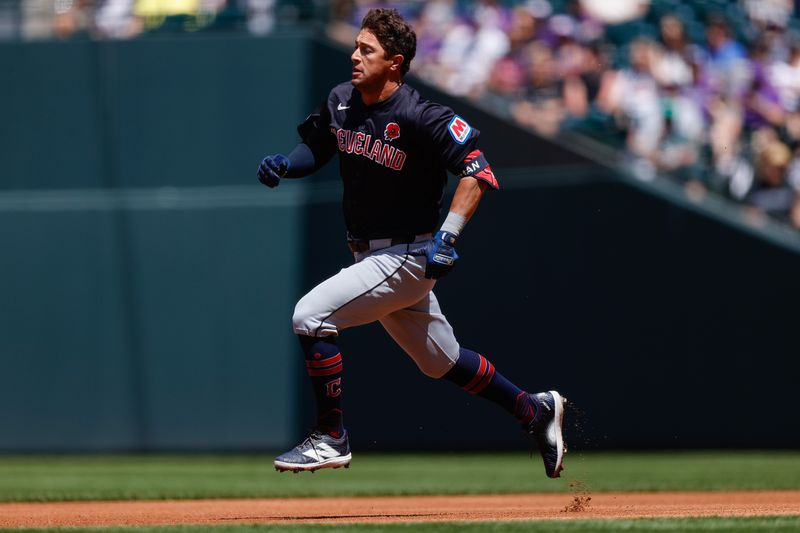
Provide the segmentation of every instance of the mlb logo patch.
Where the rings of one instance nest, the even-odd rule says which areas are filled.
[[[451,120],[448,126],[448,130],[455,141],[459,144],[464,144],[467,139],[469,138],[472,128],[464,119],[457,115]]]

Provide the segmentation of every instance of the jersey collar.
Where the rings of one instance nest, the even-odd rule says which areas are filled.
[[[400,93],[406,90],[407,84],[403,82],[398,89],[394,92],[386,99],[382,101],[377,102],[373,104],[369,105],[364,104],[359,91],[359,99],[361,99],[361,102],[365,109],[369,110],[380,109],[385,107],[391,104],[398,98]],[[353,89],[357,91],[359,89]]]

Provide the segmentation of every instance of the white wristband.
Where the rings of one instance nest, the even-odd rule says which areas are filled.
[[[440,229],[447,232],[458,236],[463,229],[467,221],[467,219],[463,216],[454,212],[450,211]]]

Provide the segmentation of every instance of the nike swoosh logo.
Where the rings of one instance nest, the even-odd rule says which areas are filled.
[[[350,106],[343,106],[342,103],[339,103],[337,107],[337,110],[340,111],[345,110],[350,108]]]

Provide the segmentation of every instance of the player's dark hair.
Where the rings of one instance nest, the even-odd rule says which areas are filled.
[[[369,11],[362,21],[361,28],[372,32],[386,52],[386,58],[398,54],[403,55],[404,60],[401,66],[401,74],[405,75],[409,70],[410,64],[416,53],[416,35],[414,31],[406,22],[397,10],[377,8]]]

